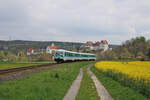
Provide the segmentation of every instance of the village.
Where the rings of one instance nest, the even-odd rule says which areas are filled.
[[[96,42],[88,41],[84,44],[80,46],[79,50],[74,52],[88,52],[86,53],[91,52],[94,51],[92,52],[98,51],[103,52],[109,50],[111,51],[112,49],[111,45],[110,47],[109,45],[107,41],[108,40],[102,40],[101,42],[97,41]],[[35,49],[31,48],[27,49],[26,55],[35,55],[44,53],[51,54],[52,54],[56,51],[60,49],[62,48],[60,48],[56,45],[53,43],[49,46],[46,47],[48,48],[43,48]]]

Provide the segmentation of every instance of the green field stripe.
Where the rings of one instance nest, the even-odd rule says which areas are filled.
[[[11,63],[7,62],[2,62],[4,63],[0,63],[0,69],[5,69],[12,68],[23,67],[28,66],[35,65],[48,64],[52,62],[25,62],[17,63],[19,62],[13,63],[9,62]]]
[[[76,98],[76,100],[100,100],[99,96],[98,95],[94,84],[90,76],[87,71],[87,67],[84,67],[83,72],[83,80],[82,78],[80,89]]]

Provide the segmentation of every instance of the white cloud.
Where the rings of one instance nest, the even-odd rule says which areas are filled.
[[[90,0],[42,0],[44,1],[38,0],[12,0],[14,1],[6,0],[0,0],[1,4],[0,5],[0,35],[3,35],[5,37],[9,37],[10,35],[15,39],[21,39],[44,40],[51,40],[74,41],[79,41],[84,42],[88,40],[92,40],[98,41],[96,40],[104,39],[108,40],[113,43],[120,43],[130,38],[141,35],[147,36],[149,39],[149,34],[144,33],[150,30],[150,15],[149,11],[150,7],[150,1],[148,0]]]

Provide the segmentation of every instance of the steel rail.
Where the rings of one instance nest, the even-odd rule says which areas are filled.
[[[58,64],[56,63],[51,63],[53,64],[49,64],[35,65],[22,67],[11,68],[7,69],[1,69],[0,71],[0,75],[2,75],[8,73],[16,72],[30,69],[34,69],[44,67],[52,66]]]

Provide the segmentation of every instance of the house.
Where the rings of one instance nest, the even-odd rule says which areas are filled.
[[[105,51],[109,50],[109,46],[107,41],[106,40],[102,40],[100,45],[100,49],[104,51]]]
[[[19,51],[17,54],[17,56],[23,56],[24,55],[24,51]]]
[[[43,49],[34,49],[34,54],[36,54],[34,55],[39,54],[43,53]]]
[[[52,45],[47,47],[46,49],[46,53],[52,54],[53,52],[54,51],[58,49],[58,47],[53,44],[55,43],[52,43]]]
[[[98,41],[94,43],[93,44],[92,46],[94,51],[96,51],[100,49],[100,44],[102,44]]]
[[[27,55],[31,55],[34,54],[34,55],[43,53],[43,49],[37,49],[29,48],[27,51]]]
[[[112,46],[109,46],[109,50],[112,51]]]
[[[104,51],[110,50],[109,47],[109,45],[107,41],[105,40],[100,41],[102,42],[97,41],[94,43],[91,41],[89,41],[80,47],[80,51],[84,51],[82,50],[87,51],[91,50],[95,51],[99,50]]]
[[[136,59],[140,59],[139,60],[143,58],[142,56],[137,56]]]
[[[27,51],[27,55],[35,54],[34,53],[34,49],[33,48],[29,48]]]

